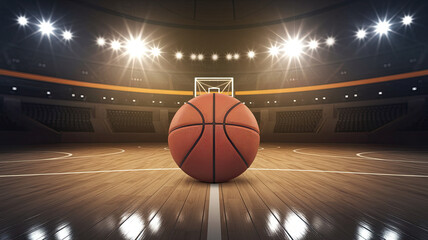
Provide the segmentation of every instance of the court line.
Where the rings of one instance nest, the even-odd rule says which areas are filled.
[[[343,158],[358,159],[362,159],[359,157],[344,156],[332,155],[324,155],[320,154],[312,153],[301,152],[301,150],[306,149],[310,149],[308,148],[299,148],[297,149],[291,150],[295,153],[299,154],[312,156],[325,157],[330,157]]]
[[[209,210],[208,215],[208,223],[207,236],[207,240],[221,240],[221,224],[220,209],[219,184],[210,184]]]
[[[44,161],[50,161],[62,159],[71,157],[74,154],[66,152],[50,151],[26,151],[29,152],[44,152],[57,153],[64,154],[64,156],[50,158],[34,159],[17,160],[7,161],[0,161],[0,164],[3,163],[23,162],[27,162]]]
[[[346,174],[363,175],[384,176],[405,177],[426,178],[428,178],[428,175],[405,174],[382,173],[368,172],[361,172],[341,171],[332,171],[326,170],[306,169],[284,169],[264,168],[250,168],[247,170],[266,171],[276,171],[297,172],[302,172],[323,173],[327,173]]]
[[[428,161],[426,162],[414,160],[402,160],[392,159],[376,158],[374,157],[364,156],[365,154],[369,154],[385,152],[423,152],[428,152],[428,151],[374,151],[372,152],[361,152],[356,154],[356,156],[366,159],[377,161],[382,161],[399,162],[418,163],[424,164],[428,164]]]
[[[114,155],[124,153],[125,151],[124,149],[116,148],[107,148],[110,149],[118,149],[121,151],[111,153],[97,154],[91,155],[77,156],[73,156],[73,154],[72,153],[64,152],[57,152],[55,153],[60,153],[67,154],[66,156],[51,158],[40,159],[36,159],[9,161],[0,161],[0,165],[2,163],[6,163],[25,162],[30,162],[49,161],[61,160],[63,159],[65,160],[70,159],[83,158],[98,157]],[[36,151],[39,152],[55,152],[53,151]]]
[[[24,174],[16,174],[0,175],[0,178],[21,177],[42,176],[47,176],[64,175],[68,175],[87,174],[108,173],[125,172],[129,172],[150,171],[163,171],[178,170],[181,168],[152,168],[148,169],[127,169],[109,170],[89,171],[69,172],[48,173],[44,173]]]

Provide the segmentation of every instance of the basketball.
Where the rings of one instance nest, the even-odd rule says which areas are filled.
[[[180,108],[177,112],[172,120],[169,130],[168,142],[171,154],[174,160],[177,164],[185,173],[194,178],[204,182],[218,183],[228,181],[242,174],[252,163],[257,153],[260,139],[259,132],[259,128],[256,119],[250,110],[238,100],[230,96],[216,93],[209,93],[194,98]]]

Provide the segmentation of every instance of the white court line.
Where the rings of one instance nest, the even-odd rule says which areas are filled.
[[[208,215],[208,221],[207,240],[221,240],[221,223],[220,210],[219,189],[219,184],[210,184],[209,210]]]
[[[30,152],[31,153],[38,152],[42,152],[57,153],[64,154],[64,156],[50,158],[34,159],[18,160],[4,161],[0,161],[0,164],[3,163],[23,162],[28,162],[45,161],[50,161],[62,159],[71,157],[74,154],[66,152],[50,151],[29,151],[26,153]]]
[[[356,156],[367,159],[377,161],[381,161],[398,162],[402,162],[415,163],[428,164],[428,161],[426,162],[414,160],[404,160],[390,159],[378,158],[366,156],[363,155],[367,154],[371,154],[385,152],[407,152],[405,151],[375,151],[371,152],[361,152],[356,154]],[[412,152],[428,152],[426,151],[409,151]]]
[[[70,157],[66,159],[79,158],[85,158],[96,157],[107,156],[119,154],[124,153],[125,151],[124,149],[116,148],[108,148],[111,149],[117,149],[121,151],[111,153],[97,154],[92,155],[76,156]]]
[[[298,149],[294,149],[293,152],[299,154],[313,156],[324,157],[328,157],[343,158],[358,159],[362,159],[358,157],[345,156],[335,155],[327,155],[312,153],[301,152],[301,150],[305,149],[309,149],[307,148],[300,148]]]
[[[83,158],[98,157],[114,155],[124,153],[125,151],[124,149],[116,148],[108,148],[111,149],[117,149],[121,151],[111,153],[97,154],[92,155],[76,156],[71,156],[74,154],[70,153],[64,152],[54,152],[56,153],[68,154],[65,156],[57,157],[53,158],[35,159],[25,160],[5,161],[0,161],[0,165],[2,163],[7,163],[26,162],[30,162],[49,161],[61,160],[63,159],[65,160],[70,159]],[[55,151],[33,151],[36,152],[53,152]]]
[[[319,170],[313,169],[284,169],[264,168],[249,168],[248,170],[269,171],[276,171],[297,172],[302,172],[323,173],[327,173],[346,174],[363,175],[384,176],[405,177],[426,178],[428,178],[428,175],[423,175],[403,174],[382,173],[368,172],[360,172],[340,171]]]
[[[47,176],[64,175],[68,175],[87,174],[108,173],[125,172],[129,172],[150,171],[163,171],[178,170],[181,168],[152,168],[150,169],[127,169],[109,170],[89,171],[72,172],[68,172],[48,173],[44,173],[24,174],[18,174],[0,175],[0,178],[21,177],[42,176]]]

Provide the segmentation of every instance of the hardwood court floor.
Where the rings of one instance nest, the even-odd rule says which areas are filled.
[[[218,185],[220,208],[211,208],[210,193],[213,186],[193,180],[176,167],[165,144],[93,144],[51,145],[10,148],[1,148],[0,154],[0,239],[208,239],[208,229],[219,229],[223,239],[428,239],[428,150],[421,148],[403,148],[366,145],[262,144],[254,164],[243,175],[232,181]],[[219,215],[221,226],[213,226],[207,219]]]

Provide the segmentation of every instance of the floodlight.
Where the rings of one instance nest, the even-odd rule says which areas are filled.
[[[28,19],[24,16],[19,16],[17,19],[18,24],[21,26],[27,26],[28,22]]]
[[[73,35],[70,31],[66,30],[64,30],[62,35],[64,40],[67,40],[68,41],[72,39],[73,37]]]
[[[157,57],[161,55],[161,50],[157,47],[153,47],[151,50],[151,52],[152,56]]]
[[[357,39],[360,39],[361,40],[365,38],[367,34],[367,31],[364,29],[359,29],[356,34]]]
[[[52,24],[48,21],[43,20],[39,23],[38,27],[39,25],[39,32],[43,33],[41,34],[44,35],[48,35],[53,34],[53,32],[55,29]]]
[[[97,45],[100,46],[104,46],[106,42],[104,38],[102,37],[98,37],[96,43],[97,41]]]
[[[111,43],[111,48],[116,51],[120,49],[122,48],[120,47],[122,47],[120,42],[117,40],[113,40]]]
[[[191,60],[196,60],[197,59],[197,55],[192,53],[190,56]]]
[[[303,47],[302,40],[301,40],[297,38],[293,38],[286,41],[283,48],[284,54],[285,54],[290,57],[299,57],[303,51]]]
[[[177,60],[181,60],[183,58],[183,54],[181,52],[177,52],[175,53],[175,57]]]
[[[312,50],[314,50],[318,48],[319,44],[320,43],[316,40],[311,40],[308,45],[308,47]]]
[[[391,25],[389,21],[385,20],[378,22],[375,27],[375,32],[381,36],[383,35],[387,35],[390,30]]]
[[[328,37],[326,40],[327,47],[328,46],[333,46],[335,43],[335,39],[332,37]]]
[[[233,57],[232,54],[228,53],[227,55],[226,53],[226,59],[228,60],[232,60]]]
[[[199,61],[202,61],[204,59],[204,55],[202,54],[198,54],[197,58],[198,58]]]
[[[402,23],[405,25],[410,25],[413,21],[413,17],[409,15],[405,15],[402,19]]]
[[[128,55],[133,58],[139,58],[145,55],[147,51],[147,48],[144,42],[144,41],[139,38],[135,38],[131,37],[127,42],[126,46],[127,52]],[[153,50],[152,53],[153,55]]]
[[[234,59],[237,60],[241,57],[240,56],[238,53],[235,53],[233,56]]]
[[[279,47],[275,46],[271,46],[269,49],[269,54],[272,56],[277,56],[279,53]]]
[[[255,52],[251,50],[247,53],[248,58],[253,59],[255,56]]]
[[[212,56],[212,60],[215,61],[219,60],[218,59],[218,54],[213,54]]]

